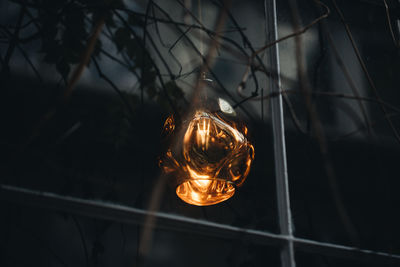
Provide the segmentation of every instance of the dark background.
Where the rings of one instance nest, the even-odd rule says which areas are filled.
[[[2,61],[15,40],[4,29],[14,32],[21,6],[30,10],[43,30],[39,37],[20,42],[7,65],[2,62],[0,108],[0,182],[5,184],[63,195],[121,204],[147,210],[155,183],[160,176],[157,160],[166,148],[160,135],[164,120],[174,111],[164,94],[150,61],[154,56],[154,49],[149,49],[149,57],[136,44],[132,36],[127,39],[118,30],[124,27],[114,16],[108,15],[106,25],[112,35],[110,47],[103,38],[93,54],[110,79],[117,83],[126,74],[108,65],[101,48],[118,56],[127,54],[139,76],[140,88],[132,89],[127,86],[119,93],[96,72],[93,58],[87,71],[93,74],[79,83],[67,101],[61,101],[65,83],[71,75],[86,44],[92,22],[82,24],[85,18],[96,19],[98,7],[79,13],[81,5],[93,5],[92,1],[1,1],[2,12],[13,11],[2,18],[1,53]],[[327,139],[329,157],[334,167],[336,191],[327,176],[318,141],[311,130],[302,95],[290,94],[285,106],[286,139],[291,202],[295,236],[320,241],[400,254],[398,203],[400,148],[377,103],[366,100],[365,105],[373,125],[372,133],[366,129],[356,101],[332,97],[313,97]],[[280,266],[279,249],[245,240],[221,239],[156,229],[150,253],[144,263],[138,260],[139,237],[142,227],[80,216],[19,203],[2,198],[0,203],[0,266],[135,266],[142,263],[148,266]],[[170,183],[166,184],[159,209],[164,212],[246,228],[279,233],[276,205],[273,146],[268,101],[263,103],[247,101],[241,105],[249,113],[236,109],[248,125],[256,152],[252,170],[243,187],[238,190],[232,199],[215,206],[205,207],[190,206],[178,199]],[[399,108],[400,51],[391,40],[385,9],[380,1],[354,1],[339,1],[369,70],[383,100]],[[344,28],[330,1],[325,1],[332,11],[326,22],[314,26],[302,36],[309,75],[314,91],[351,93],[325,32],[330,33],[363,96],[374,98],[347,38]],[[254,24],[262,23],[262,1],[233,1],[232,10],[256,47],[265,41],[264,31],[254,29]],[[283,88],[297,90],[300,86],[293,68],[293,39],[280,45]],[[296,256],[297,266],[382,266],[375,263],[368,264],[299,252]],[[183,114],[190,98],[190,90],[178,83],[183,77],[178,77],[176,85],[166,74],[165,81],[174,106]],[[240,80],[243,66],[235,67],[220,59],[213,70],[228,88]],[[298,1],[304,25],[321,15],[322,10],[311,1]],[[292,30],[290,10],[286,2],[278,2],[280,36]],[[335,198],[340,198],[354,228],[350,234],[345,227]],[[42,81],[26,65],[24,53],[43,62],[38,69]],[[394,30],[400,15],[400,5],[395,1],[388,1]],[[138,22],[131,18],[132,27],[142,35],[143,17],[137,17]],[[296,128],[290,108],[294,111],[305,130],[301,132]],[[139,1],[137,5],[128,7],[144,13],[146,5]],[[390,110],[395,128],[399,126],[398,112]],[[36,31],[30,26],[21,32],[21,36],[31,36]],[[206,1],[203,9],[212,11],[213,1]],[[178,36],[165,32],[165,40],[176,40]],[[174,8],[173,1],[163,3],[166,10]],[[172,66],[173,62],[167,50],[161,50]],[[68,2],[72,10],[59,13]],[[250,81],[246,90],[249,94],[255,85]],[[233,33],[227,36],[241,40],[239,35]],[[266,78],[257,73],[261,85]],[[237,103],[242,99],[232,92]],[[22,24],[30,22],[27,15]],[[148,33],[156,35],[156,28]],[[219,86],[216,91],[223,95]],[[229,20],[226,27],[233,26]]]

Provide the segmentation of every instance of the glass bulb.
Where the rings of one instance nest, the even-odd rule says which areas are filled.
[[[166,174],[173,176],[176,180],[176,193],[178,197],[187,203],[199,206],[204,206],[216,204],[226,200],[233,196],[237,187],[241,186],[247,177],[254,157],[254,149],[247,138],[247,127],[234,122],[232,117],[236,115],[234,110],[226,100],[219,98],[214,109],[200,107],[182,125],[178,131],[172,116],[167,119],[164,125],[165,136],[172,136],[176,138],[175,147],[169,148],[160,162],[160,166]]]

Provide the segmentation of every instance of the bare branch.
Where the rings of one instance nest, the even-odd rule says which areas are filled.
[[[92,59],[100,77],[106,81],[113,89],[118,95],[131,115],[134,113],[132,108],[129,102],[123,94],[121,90],[103,73],[97,61],[93,56]]]
[[[357,231],[352,222],[345,205],[344,205],[339,187],[337,183],[335,171],[332,161],[329,154],[327,140],[318,114],[315,106],[310,97],[312,90],[306,73],[303,48],[301,42],[301,35],[295,35],[295,50],[296,54],[297,70],[300,83],[300,86],[306,108],[311,122],[311,126],[319,145],[320,152],[323,160],[324,166],[328,181],[336,207],[336,208],[344,226],[352,241],[357,244],[359,243],[359,239]],[[296,0],[288,0],[292,15],[293,25],[295,32],[299,31],[300,23],[300,17]]]
[[[333,3],[336,10],[340,17],[340,19],[345,28],[347,35],[349,38],[351,42],[354,51],[370,86],[376,98],[381,102],[382,100],[375,84],[371,77],[364,61],[362,58],[354,39],[349,26],[346,22],[344,16],[342,12],[337,4],[336,0],[331,0]],[[380,107],[388,124],[392,130],[392,132],[398,143],[400,144],[400,135],[398,131],[392,121],[390,117],[388,116],[386,108],[384,105],[380,105]]]
[[[388,5],[386,0],[383,0],[383,1],[385,8],[385,9],[387,20],[388,25],[392,40],[393,40],[394,45],[398,48],[400,48],[400,40],[396,40],[396,37],[395,37],[391,21],[391,19]]]

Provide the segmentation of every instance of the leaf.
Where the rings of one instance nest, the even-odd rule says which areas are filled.
[[[156,87],[153,85],[149,86],[146,89],[147,94],[150,99],[153,99],[157,94],[158,93]]]
[[[128,23],[132,25],[133,26],[144,27],[145,25],[144,20],[140,17],[139,17],[134,14],[129,14],[128,21]]]
[[[112,14],[111,12],[107,14],[105,18],[105,21],[106,25],[112,28],[115,28],[116,26],[114,19],[113,12]]]
[[[72,64],[76,64],[80,62],[81,60],[81,53],[80,53],[77,51],[70,49],[65,49],[65,45],[64,48],[64,54],[66,61]]]
[[[121,27],[117,29],[114,35],[114,40],[117,47],[117,49],[119,52],[126,47],[126,45],[130,42],[131,38],[131,34],[129,30],[128,29],[124,27]]]
[[[84,40],[87,36],[88,34],[86,30],[85,23],[85,15],[81,8],[75,5],[74,5],[70,7],[70,11],[66,13],[64,18],[63,23],[65,27],[65,32],[64,30],[63,35],[67,35],[68,37],[69,38],[78,41]]]
[[[60,53],[61,45],[55,40],[43,40],[40,50],[40,52],[41,52],[45,53],[44,58],[44,62],[52,64],[56,63],[59,59],[60,57]]]
[[[154,83],[156,79],[156,72],[154,70],[150,69],[146,70],[144,70],[142,75],[142,80],[143,86],[146,86],[150,84],[154,84]]]
[[[101,51],[102,43],[100,39],[96,39],[98,40],[96,41],[92,55],[96,57],[99,56],[99,55]]]
[[[68,63],[66,62],[65,58],[61,58],[61,60],[57,61],[56,66],[57,71],[61,74],[64,79],[67,79],[68,75],[70,71],[70,67]]]
[[[137,40],[135,39],[130,39],[126,47],[128,56],[131,58],[136,58],[139,53],[141,53],[141,48],[137,42]]]
[[[175,98],[176,99],[182,99],[184,95],[184,93],[182,89],[177,85],[175,81],[169,81],[169,82],[165,84],[166,89],[168,94]]]

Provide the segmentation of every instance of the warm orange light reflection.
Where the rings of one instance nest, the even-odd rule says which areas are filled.
[[[194,205],[200,206],[213,205],[219,203],[232,197],[235,191],[235,187],[231,184],[229,182],[217,180],[213,180],[189,180],[179,185],[176,190],[176,194],[180,198],[187,203]]]
[[[249,173],[251,164],[254,158],[254,148],[248,141],[246,137],[247,129],[244,125],[240,129],[235,123],[229,123],[219,115],[203,110],[197,110],[183,131],[181,137],[183,142],[179,144],[181,147],[175,155],[169,149],[161,163],[161,165],[165,173],[172,174],[176,176],[179,181],[176,190],[177,195],[184,201],[190,204],[201,206],[212,205],[228,199],[234,195],[236,187],[241,186]],[[170,116],[164,126],[167,132],[173,131],[176,127],[170,123],[174,120]]]

